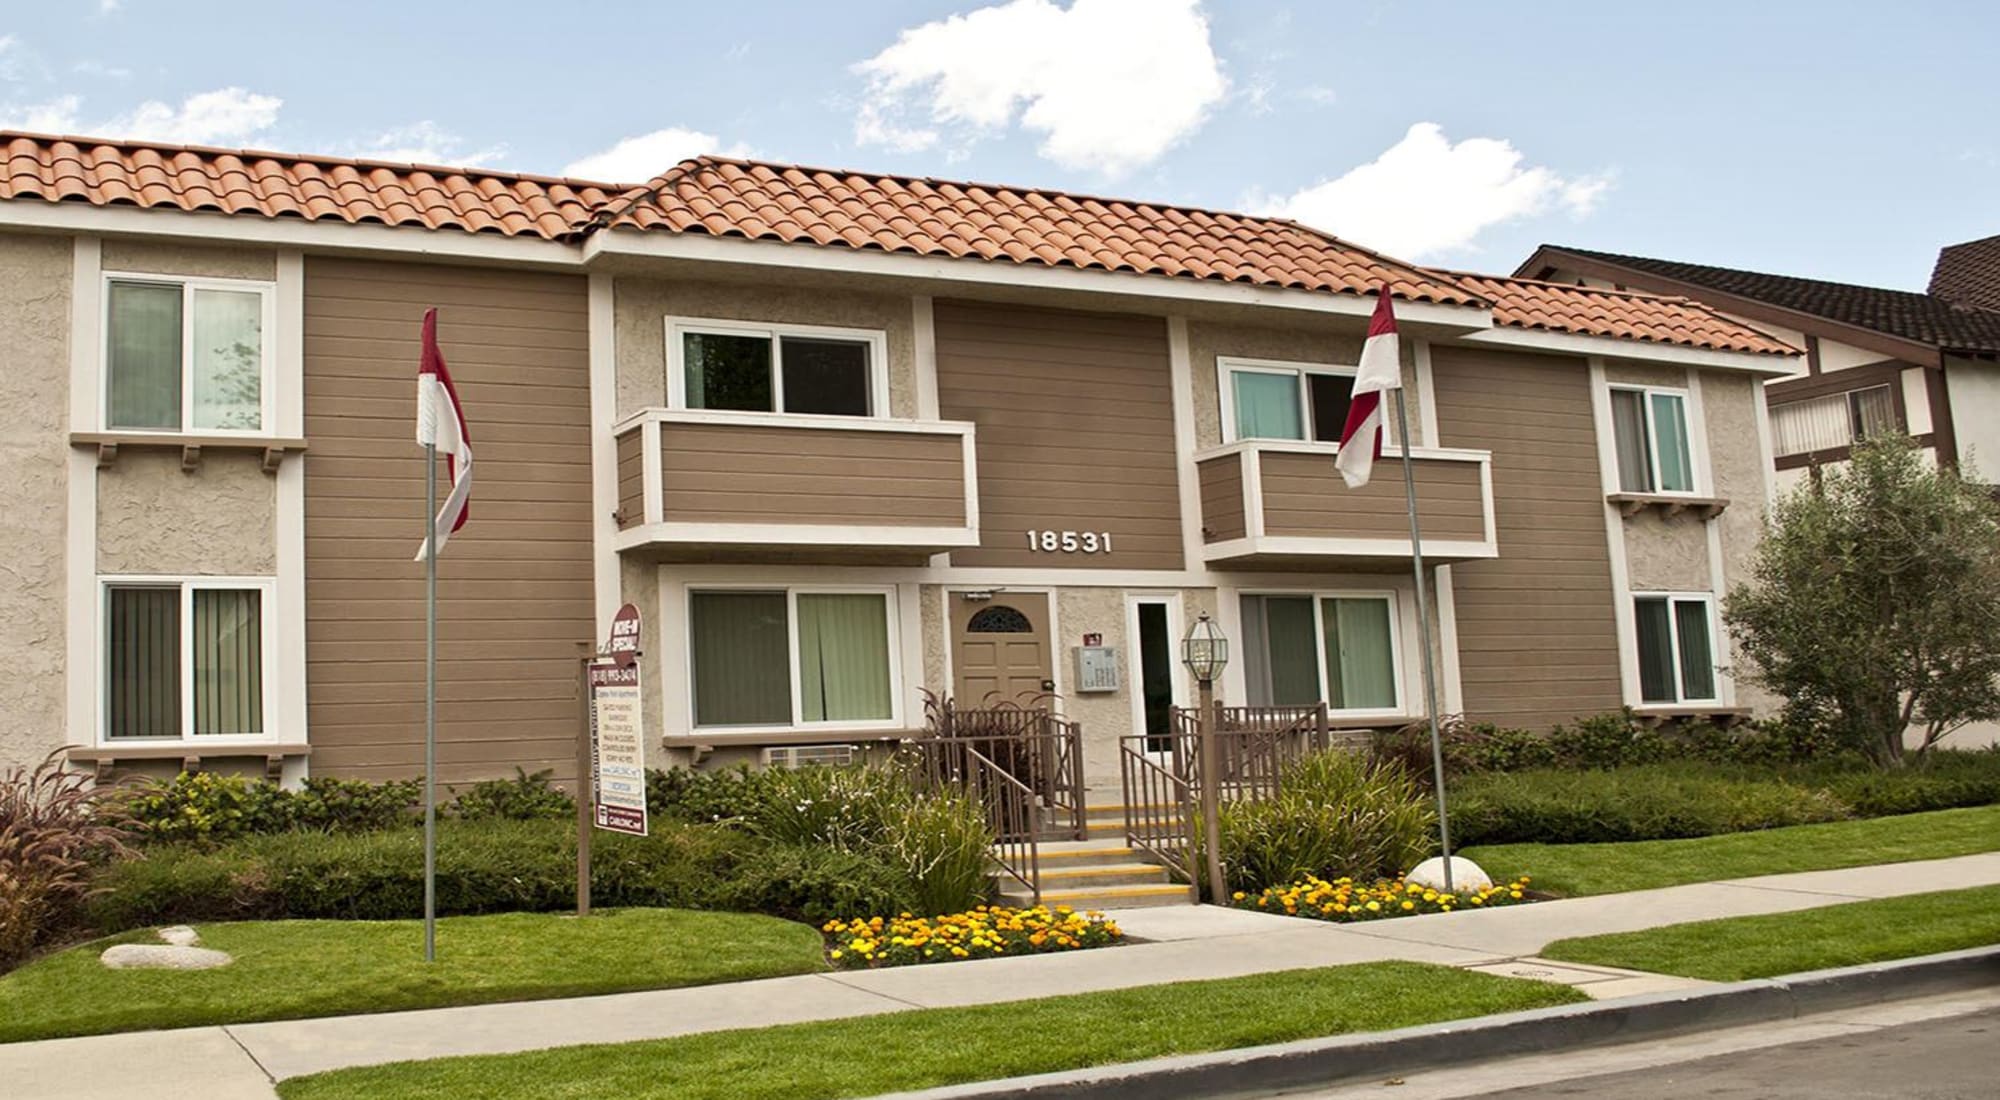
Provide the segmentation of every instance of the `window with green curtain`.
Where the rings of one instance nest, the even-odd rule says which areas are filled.
[[[108,426],[114,429],[181,429],[183,288],[179,285],[114,280],[109,284],[107,305],[108,349],[107,408]]]
[[[1631,493],[1648,493],[1654,490],[1643,392],[1634,390],[1614,389],[1610,392],[1616,456],[1621,491]]]
[[[1692,468],[1684,399],[1678,395],[1655,393],[1650,395],[1660,492],[1691,492],[1693,488]]]
[[[798,645],[802,720],[807,722],[887,719],[892,716],[891,684],[889,661],[887,601],[885,595],[866,593],[802,593],[797,597]]]
[[[262,296],[253,292],[196,289],[192,294],[191,353],[192,416],[194,429],[258,430],[261,426],[262,331]]]
[[[1253,705],[1308,705],[1319,701],[1321,696],[1313,602],[1308,596],[1258,596],[1245,599],[1257,601],[1263,626],[1262,637],[1252,641],[1260,645],[1266,695],[1262,701],[1253,700]]]
[[[108,607],[106,675],[107,736],[111,738],[178,737],[182,733],[180,591],[171,587],[112,587],[108,594]]]
[[[704,333],[684,333],[683,342],[686,407],[693,409],[771,411],[775,408],[772,373],[772,340],[765,336]]]
[[[1231,373],[1237,439],[1283,439],[1298,440],[1304,438],[1299,377],[1295,374],[1239,370]]]
[[[1673,650],[1674,632],[1668,599],[1660,598],[1640,598],[1635,601],[1636,623],[1641,693],[1642,700],[1649,703],[1672,703],[1677,701]]]
[[[263,734],[261,591],[250,589],[237,590],[197,588],[191,593],[194,731],[195,735]]]
[[[1674,606],[1681,670],[1681,699],[1686,700],[1710,700],[1716,698],[1715,665],[1711,635],[1709,609],[1706,602],[1694,600],[1678,600]]]
[[[1354,598],[1331,598],[1322,600],[1328,688],[1326,700],[1333,709],[1389,709],[1398,705],[1389,600],[1377,597]]]
[[[698,592],[691,595],[689,633],[692,660],[695,719],[697,727],[760,724],[786,725],[792,722],[787,594],[779,592]]]

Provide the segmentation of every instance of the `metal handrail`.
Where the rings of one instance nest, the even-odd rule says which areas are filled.
[[[969,745],[955,745],[954,752],[962,756],[966,766],[961,775],[961,787],[984,807],[994,836],[993,857],[1002,871],[1028,889],[1035,905],[1041,902],[1037,808],[1034,792],[1000,765]]]
[[[1008,707],[960,710],[945,700],[938,709],[932,731],[933,738],[971,745],[1030,788],[1048,812],[1049,825],[1077,840],[1087,839],[1087,817],[1084,794],[1082,731],[1079,723],[1060,718],[1043,708]]]
[[[1151,856],[1189,886],[1191,900],[1197,900],[1195,879],[1191,872],[1192,852],[1189,823],[1193,820],[1192,786],[1181,775],[1178,760],[1174,768],[1164,767],[1145,751],[1148,736],[1138,735],[1121,738],[1120,750],[1127,845]]]

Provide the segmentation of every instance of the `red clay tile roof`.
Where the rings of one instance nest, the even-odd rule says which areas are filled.
[[[1555,282],[1442,271],[1491,301],[1496,324],[1508,327],[1595,336],[1606,336],[1713,350],[1773,355],[1799,355],[1800,350],[1750,327],[1717,314],[1705,306],[1682,297],[1584,287]]]
[[[0,197],[414,227],[568,241],[605,229],[697,234],[907,254],[1156,275],[1330,293],[1371,294],[1386,280],[1400,299],[1494,308],[1497,324],[1763,354],[1796,354],[1794,349],[1682,299],[1619,293],[1425,268],[1381,255],[1291,221],[1042,190],[702,157],[684,161],[645,185],[613,184],[479,170],[138,142],[0,132]]]
[[[53,202],[76,201],[105,206],[119,205],[442,229],[555,239],[572,233],[625,187],[497,172],[238,150],[7,133],[0,135],[0,199],[37,198]]]
[[[1386,280],[1397,298],[1474,306],[1485,304],[1456,282],[1286,220],[1016,187],[775,164],[706,156],[684,161],[610,206],[598,219],[600,226],[808,244],[959,259],[973,258],[1049,266],[1170,276],[1337,293],[1370,294]]]

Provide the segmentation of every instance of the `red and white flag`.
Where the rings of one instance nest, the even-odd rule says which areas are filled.
[[[1398,338],[1388,285],[1383,284],[1369,327],[1352,390],[1352,400],[1336,459],[1336,466],[1349,488],[1361,488],[1369,482],[1375,460],[1381,456],[1384,420],[1382,393],[1402,388]]]
[[[460,402],[436,338],[437,310],[427,309],[422,322],[422,348],[417,391],[416,440],[421,445],[434,445],[444,458],[450,490],[431,528],[438,536],[437,550],[441,552],[448,540],[466,521],[472,484],[473,454]],[[428,540],[420,546],[415,560],[424,561],[429,549]]]

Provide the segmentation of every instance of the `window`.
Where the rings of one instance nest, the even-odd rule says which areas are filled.
[[[1223,360],[1229,418],[1234,439],[1269,439],[1338,442],[1342,435],[1352,397],[1353,375],[1335,369]]]
[[[1883,385],[1844,393],[1772,405],[1770,409],[1775,456],[1787,456],[1843,448],[1877,433],[1900,428],[1892,387]]]
[[[882,374],[885,342],[881,334],[862,331],[788,327],[748,327],[669,324],[669,347],[674,349],[680,401],[685,408],[848,416],[883,415],[887,386]]]
[[[105,584],[105,738],[112,740],[265,735],[266,659],[265,586],[215,581],[119,581]]]
[[[267,284],[214,280],[170,280],[147,276],[113,276],[106,283],[105,425],[112,430],[258,433],[264,429],[269,395],[265,375],[271,357],[269,313],[273,296]]]
[[[1610,393],[1620,491],[1631,493],[1693,493],[1695,489],[1684,392],[1613,387]]]
[[[1400,699],[1393,598],[1385,595],[1342,595],[1245,595],[1242,604],[1248,701],[1255,706],[1311,705],[1324,700],[1333,710],[1396,710]]]
[[[890,596],[884,592],[758,590],[754,591],[695,591],[690,594],[689,632],[695,726],[704,727],[882,723],[894,719]]]
[[[1653,704],[1715,702],[1718,696],[1712,624],[1712,604],[1709,596],[1636,596],[1635,609],[1642,702]]]

